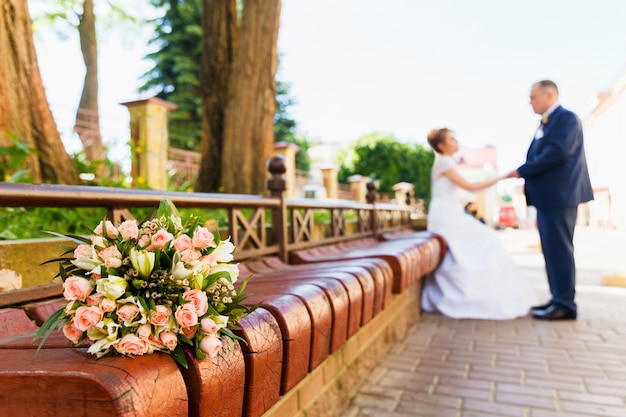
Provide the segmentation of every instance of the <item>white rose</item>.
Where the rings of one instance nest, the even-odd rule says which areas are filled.
[[[112,275],[111,275],[106,278],[99,279],[96,284],[97,292],[101,294],[110,299],[116,300],[124,294],[127,288],[128,284],[124,278]]]

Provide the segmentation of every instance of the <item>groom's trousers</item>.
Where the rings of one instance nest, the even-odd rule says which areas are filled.
[[[575,279],[576,275],[574,255],[573,237],[576,223],[578,206],[545,210],[537,210],[537,222],[550,290],[552,295],[552,302],[556,307],[573,314],[577,314],[577,307],[575,301]]]

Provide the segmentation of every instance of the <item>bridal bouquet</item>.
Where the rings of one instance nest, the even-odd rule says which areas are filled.
[[[233,333],[239,320],[250,312],[250,308],[241,305],[247,280],[236,290],[233,285],[238,277],[238,265],[232,264],[234,245],[228,240],[220,240],[219,233],[201,225],[199,218],[192,216],[184,223],[171,201],[161,201],[156,217],[139,224],[134,220],[126,220],[117,227],[105,219],[95,228],[90,238],[72,235],[51,234],[65,237],[79,245],[68,247],[62,257],[47,262],[59,262],[64,296],[68,303],[52,315],[42,326],[35,338],[42,338],[39,349],[54,328],[61,328],[65,336],[76,345],[88,340],[90,344],[88,351],[98,357],[113,354],[132,356],[147,354],[159,351],[169,354],[183,366],[187,366],[182,347],[184,343],[193,348],[198,358],[215,357],[221,348],[223,341],[243,340]]]

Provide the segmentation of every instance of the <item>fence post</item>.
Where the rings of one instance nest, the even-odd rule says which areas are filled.
[[[274,151],[277,156],[283,156],[285,165],[287,181],[286,196],[289,197],[296,197],[296,154],[300,148],[297,145],[282,141],[274,143]]]
[[[286,165],[285,158],[281,156],[275,156],[266,161],[266,166],[270,174],[270,178],[266,182],[266,187],[269,191],[271,196],[280,199],[280,207],[272,209],[272,228],[274,236],[279,247],[279,258],[285,262],[288,262],[287,239],[287,214],[285,198],[285,191],[287,188],[287,182],[284,175],[286,172]]]
[[[375,238],[379,237],[378,236],[378,216],[375,203],[376,199],[376,183],[372,180],[366,184],[367,191],[366,195],[366,199],[367,203],[372,205],[371,217],[370,218],[371,225],[371,229]]]
[[[128,108],[130,115],[131,153],[133,157],[132,169],[133,187],[147,186],[155,190],[168,190],[168,178],[167,165],[169,144],[168,127],[168,113],[177,108],[176,104],[154,97],[149,99],[120,103]]]

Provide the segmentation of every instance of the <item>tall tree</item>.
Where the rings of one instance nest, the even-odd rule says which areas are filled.
[[[29,154],[25,166],[30,169],[30,175],[36,183],[44,182],[48,183],[75,184],[79,183],[78,170],[66,151],[62,142],[46,98],[34,46],[31,22],[26,0],[2,0],[0,11],[0,81],[0,145],[8,147],[10,134],[22,139],[28,146],[35,148],[39,152]]]
[[[274,120],[274,133],[276,142],[286,142],[296,144],[299,148],[295,157],[295,162],[297,170],[309,171],[311,166],[311,159],[308,153],[310,147],[310,143],[305,136],[297,134],[297,125],[296,121],[290,117],[288,109],[295,102],[289,94],[290,84],[282,81],[277,81],[277,86],[276,101],[277,105]]]
[[[76,115],[74,128],[82,143],[88,161],[96,161],[105,159],[103,144],[99,124],[98,85],[98,69],[96,23],[96,16],[94,12],[94,0],[83,0],[82,13],[78,15],[79,20],[78,29],[82,55],[85,66],[85,76],[82,91]]]
[[[226,192],[247,193],[257,194],[263,190],[267,174],[265,166],[267,159],[273,154],[273,121],[276,108],[276,89],[275,76],[277,68],[277,43],[280,19],[281,0],[244,0],[241,23],[237,33],[237,43],[234,49],[233,59],[228,88],[229,94],[225,112],[222,161],[222,184]],[[211,163],[206,160],[202,163]]]
[[[41,4],[43,13],[35,19],[40,26],[60,24],[63,29],[59,29],[59,36],[67,36],[67,30],[77,31],[83,60],[85,67],[85,75],[81,95],[75,117],[74,129],[81,141],[87,160],[93,162],[100,161],[106,158],[100,127],[99,99],[98,56],[98,38],[97,33],[115,24],[127,22],[136,22],[136,19],[126,12],[126,9],[118,5],[122,1],[102,0],[32,0]],[[100,164],[98,169],[102,175],[104,166]]]
[[[202,121],[201,151],[202,161],[196,187],[198,191],[215,191],[221,188],[222,158],[225,112],[228,99],[229,81],[234,49],[237,23],[237,16],[236,1],[205,0],[203,14],[202,71],[201,75]]]
[[[155,63],[153,68],[144,75],[146,82],[140,87],[140,91],[153,91],[157,97],[176,103],[177,109],[169,115],[169,133],[170,143],[172,147],[200,151],[200,135],[202,127],[201,90],[204,86],[200,83],[202,66],[201,64],[203,47],[202,0],[152,0],[152,6],[164,10],[163,16],[155,19],[155,37],[149,42],[159,48],[146,56]],[[224,5],[228,5],[229,1],[224,1]]]

